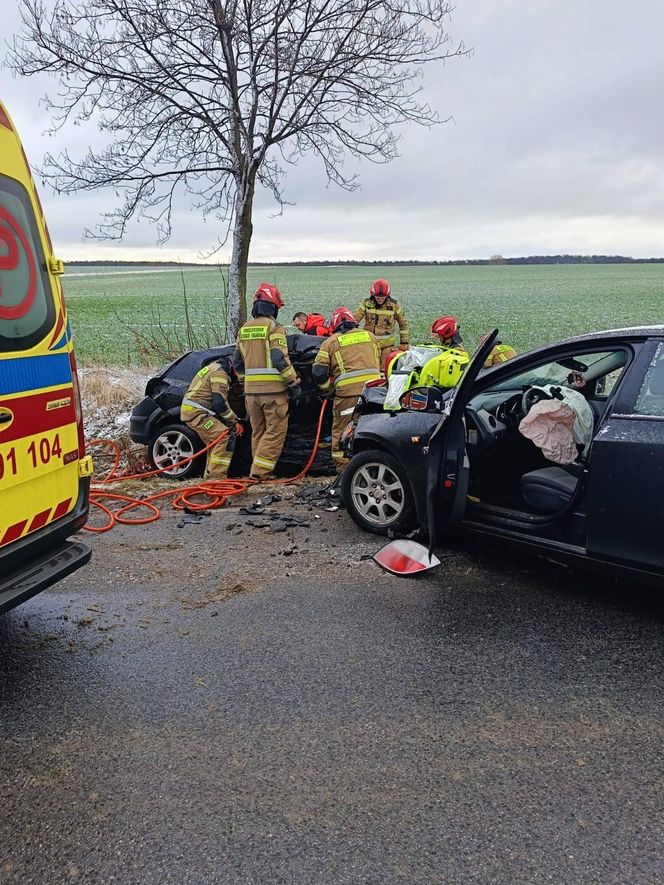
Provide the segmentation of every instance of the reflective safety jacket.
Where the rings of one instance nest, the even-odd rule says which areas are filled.
[[[518,355],[515,349],[509,345],[498,343],[492,350],[485,361],[484,367],[489,367],[500,364]]]
[[[202,412],[219,417],[222,421],[229,422],[236,417],[233,411],[228,404],[228,392],[230,384],[230,380],[228,375],[218,362],[213,362],[200,369],[195,375],[182,401],[181,408],[181,420],[186,422]],[[221,412],[215,410],[214,405],[221,407]]]
[[[312,372],[314,379],[321,390],[327,394],[333,387],[336,394],[342,396],[359,396],[366,382],[380,379],[380,349],[374,335],[365,330],[353,329],[343,333],[335,333],[323,342],[313,364]]]
[[[249,319],[239,330],[234,359],[234,364],[239,377],[244,383],[245,395],[285,393],[287,388],[299,384],[298,377],[289,359],[285,329],[269,316]]]
[[[364,329],[375,335],[381,349],[393,345],[395,341],[395,326],[399,325],[400,335],[400,344],[409,344],[409,329],[408,322],[402,307],[398,301],[387,298],[381,307],[371,298],[363,300],[355,315],[358,324],[364,320]]]

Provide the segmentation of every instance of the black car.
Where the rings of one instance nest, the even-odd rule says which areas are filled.
[[[532,550],[556,560],[582,563],[654,577],[659,581],[664,573],[664,545],[660,536],[664,518],[664,325],[590,333],[537,349],[488,370],[482,369],[497,332],[478,349],[457,388],[448,395],[434,388],[406,394],[403,410],[392,413],[381,410],[379,391],[365,391],[344,439],[348,455],[353,457],[343,474],[342,495],[347,509],[357,524],[370,532],[403,534],[425,526],[433,548],[443,530],[454,530]],[[541,450],[519,432],[519,425],[529,408],[534,387],[549,385],[578,388],[579,379],[594,420],[590,446],[578,463],[563,467],[546,460]]]
[[[234,352],[235,346],[231,344],[208,349],[188,352],[171,363],[148,381],[144,399],[133,409],[130,419],[129,434],[134,442],[147,446],[150,463],[154,468],[166,468],[165,475],[185,479],[201,473],[205,463],[204,456],[181,467],[168,468],[204,447],[197,434],[180,420],[181,401],[196,372],[209,363]],[[280,476],[294,475],[304,466],[313,448],[322,400],[311,374],[311,367],[323,339],[316,336],[295,334],[287,336],[290,359],[300,378],[302,393],[289,403],[289,429],[283,452],[275,470]],[[333,474],[335,470],[330,453],[331,412],[328,408],[322,430],[320,446],[310,472],[315,475]],[[251,431],[247,421],[245,434],[238,439],[229,476],[247,476],[251,462]],[[231,386],[229,397],[231,406],[240,419],[246,416],[243,386],[237,379]]]

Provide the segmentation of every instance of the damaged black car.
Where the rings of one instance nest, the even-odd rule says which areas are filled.
[[[381,407],[381,392],[366,389],[345,435],[346,452],[351,459],[342,479],[342,498],[353,520],[365,530],[379,534],[406,534],[418,528],[429,537],[432,548],[448,530],[525,549],[558,561],[592,565],[612,572],[646,576],[660,583],[664,574],[664,547],[660,538],[664,517],[664,325],[599,332],[577,337],[525,353],[499,366],[484,370],[484,363],[496,339],[497,331],[477,350],[458,387],[452,393],[429,387],[405,393],[400,411],[388,412]]]
[[[146,446],[149,461],[152,466],[163,470],[165,476],[184,480],[200,474],[205,466],[205,457],[200,457],[178,467],[179,463],[204,447],[197,434],[180,420],[181,401],[195,374],[204,366],[222,357],[234,354],[235,346],[231,344],[207,349],[187,352],[164,368],[148,381],[144,399],[134,407],[130,418],[129,435],[134,442]],[[276,469],[278,476],[296,475],[307,461],[314,446],[322,399],[311,374],[311,367],[324,338],[300,334],[287,335],[290,359],[301,380],[301,394],[289,402],[289,429],[284,448]],[[328,408],[325,416],[316,457],[310,470],[311,475],[333,475],[335,471],[330,452],[331,412]],[[230,477],[248,476],[251,463],[251,427],[246,421],[245,432],[237,441],[229,473]],[[243,384],[235,377],[229,392],[230,405],[241,420],[246,416]]]

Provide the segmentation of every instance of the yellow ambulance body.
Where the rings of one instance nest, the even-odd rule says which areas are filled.
[[[4,106],[0,101],[0,612],[13,607],[86,563],[91,556],[88,546],[69,539],[87,520],[89,481],[93,464],[85,452],[80,401],[72,341],[61,284],[63,265],[55,256],[35,185],[18,135]]]

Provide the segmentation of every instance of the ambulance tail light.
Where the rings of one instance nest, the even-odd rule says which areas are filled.
[[[79,459],[84,458],[86,453],[81,400],[77,369],[75,357],[72,350],[69,355],[74,397],[75,416],[77,424]]]

